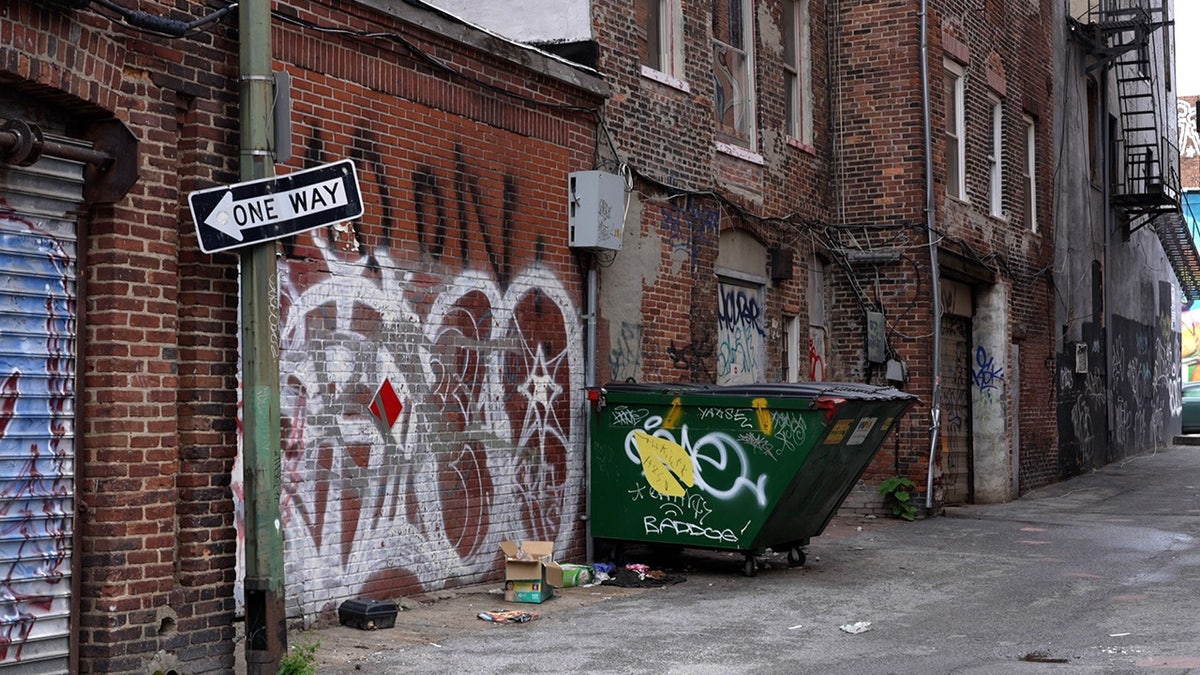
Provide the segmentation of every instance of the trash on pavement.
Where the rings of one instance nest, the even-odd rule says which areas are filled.
[[[563,571],[563,587],[567,588],[581,586],[587,586],[596,583],[595,573],[590,565],[564,563],[560,565]]]
[[[607,585],[634,588],[642,588],[659,587],[686,581],[685,575],[670,574],[661,570],[652,569],[645,565],[633,563],[616,569],[608,578],[601,581],[601,585]]]
[[[541,603],[553,596],[553,587],[563,587],[563,570],[553,559],[553,542],[543,541],[503,541],[500,546],[505,559],[505,600],[511,602]]]
[[[397,603],[390,601],[381,601],[366,597],[345,600],[338,608],[339,620],[340,625],[348,625],[363,630],[385,629],[394,627],[398,610]]]
[[[480,612],[477,617],[482,620],[499,623],[525,623],[536,619],[540,616],[534,612],[515,610],[494,610]]]

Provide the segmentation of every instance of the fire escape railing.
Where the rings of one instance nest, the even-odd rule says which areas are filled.
[[[1087,70],[1109,73],[1114,81],[1120,128],[1113,143],[1111,204],[1130,233],[1148,225],[1158,236],[1187,297],[1200,299],[1200,257],[1182,215],[1180,153],[1170,122],[1175,116],[1175,105],[1167,105],[1170,99],[1165,79],[1171,76],[1170,55],[1172,34],[1168,0],[1070,0],[1070,29],[1095,58]]]

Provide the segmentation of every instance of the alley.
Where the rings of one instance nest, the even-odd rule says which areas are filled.
[[[1036,673],[1069,668],[1071,672],[1200,672],[1199,597],[1195,591],[1200,575],[1200,448],[1179,446],[1148,453],[1030,493],[1012,503],[951,509],[945,515],[912,523],[884,521],[813,539],[805,568],[789,569],[780,554],[767,554],[764,569],[753,579],[739,575],[736,557],[689,551],[679,561],[688,580],[671,586],[632,593],[615,592],[601,602],[576,602],[568,592],[542,606],[510,606],[545,612],[530,623],[499,625],[479,621],[439,642],[388,641],[388,629],[361,635],[374,645],[340,664],[325,661],[320,673],[501,672],[722,673],[728,672],[891,673]],[[341,629],[292,634],[292,644],[318,641]],[[567,589],[582,594],[596,589]]]

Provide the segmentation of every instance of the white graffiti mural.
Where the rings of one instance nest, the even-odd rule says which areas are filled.
[[[1181,158],[1194,158],[1200,155],[1200,135],[1197,131],[1196,112],[1195,104],[1181,99],[1177,101],[1177,115],[1179,135],[1178,144]]]
[[[576,309],[567,291],[551,272],[536,265],[514,275],[503,288],[490,273],[467,270],[450,279],[399,270],[384,249],[346,261],[319,241],[326,269],[315,274],[309,261],[281,262],[281,409],[284,420],[282,509],[286,531],[289,598],[308,617],[342,598],[383,587],[435,588],[450,578],[459,583],[478,582],[495,569],[499,542],[506,539],[542,539],[567,544],[582,500],[583,451],[570,445],[584,419],[581,340]]]

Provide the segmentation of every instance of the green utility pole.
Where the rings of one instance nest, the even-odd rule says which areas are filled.
[[[243,403],[244,425],[243,439],[246,545],[245,607],[246,645],[247,675],[275,675],[287,648],[283,554],[283,535],[279,510],[281,486],[278,290],[274,241],[252,245],[241,254],[241,294]],[[270,143],[273,133],[273,72],[270,17],[270,0],[242,0],[239,6],[240,131],[241,135],[240,168],[243,182],[273,177],[274,161]]]

